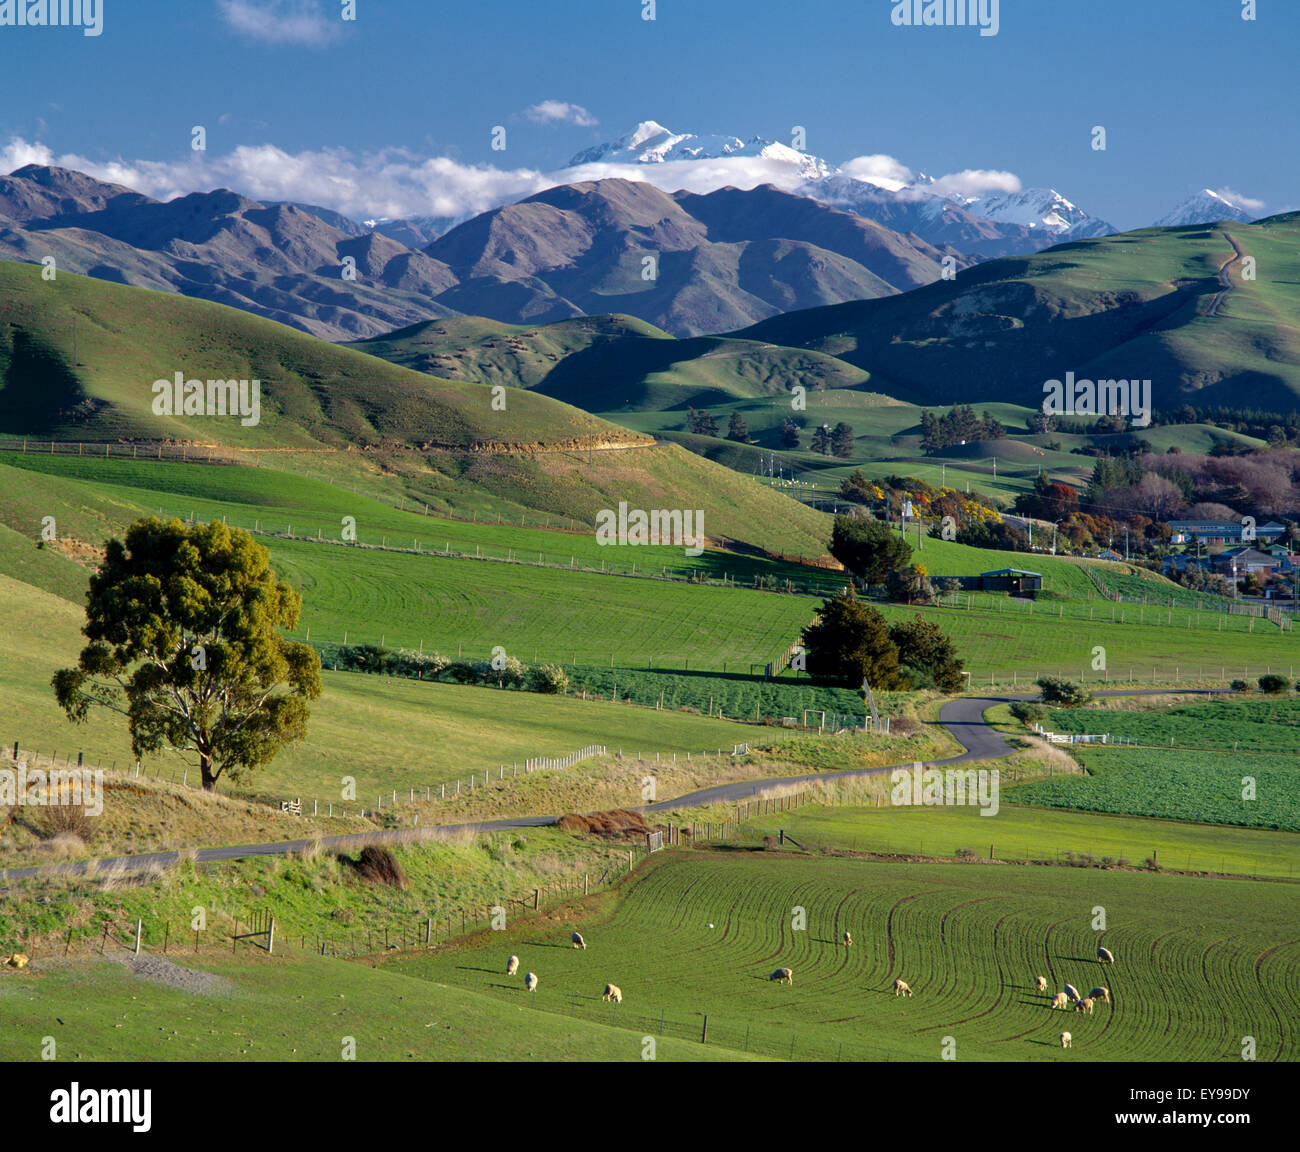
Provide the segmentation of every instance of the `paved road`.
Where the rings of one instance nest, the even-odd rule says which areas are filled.
[[[369,844],[412,843],[464,832],[476,833],[551,825],[557,820],[552,816],[528,816],[485,822],[361,833],[319,838],[189,850],[198,863],[302,852],[314,844],[331,851],[353,851]],[[1036,700],[1036,693],[956,698],[941,706],[939,721],[966,751],[945,759],[923,762],[924,768],[1000,758],[1014,751],[1002,735],[985,721],[984,712],[994,705],[1015,700]],[[662,812],[708,804],[747,800],[781,784],[868,778],[887,774],[899,767],[911,767],[911,763],[788,777],[777,777],[720,785],[642,807],[645,812]],[[176,865],[183,854],[178,850],[140,855],[108,858],[95,861],[45,865],[0,871],[0,891],[8,881],[37,877],[85,874],[92,866],[97,873],[146,871]],[[1101,691],[1097,696],[1119,696],[1212,694],[1212,690],[1153,690]]]

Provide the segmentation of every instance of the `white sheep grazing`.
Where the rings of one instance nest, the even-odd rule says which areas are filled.
[[[1046,992],[1048,985],[1048,983],[1045,977],[1039,976],[1036,979],[1037,989],[1041,992]]]
[[[1081,999],[1079,992],[1073,985],[1067,983],[1064,986],[1064,991],[1072,1001],[1077,1002]]]
[[[1051,1009],[1068,1009],[1070,1001],[1066,993],[1062,992],[1058,992],[1055,996],[1051,1004]]]
[[[535,992],[538,982],[538,977],[533,973],[529,972],[526,976],[525,981],[525,987],[528,992]]]
[[[586,946],[585,941],[580,933],[575,930],[571,935],[571,939],[575,948],[580,948],[585,950]]]
[[[519,965],[519,958],[515,955],[511,955],[508,960],[506,973],[509,977],[517,973]]]
[[[1060,1035],[1060,1042],[1062,1049],[1072,1047],[1072,1035],[1068,1032],[1062,1032]]]
[[[622,1002],[623,995],[621,989],[615,985],[608,983],[605,986],[602,1000],[611,1001],[617,1004]]]
[[[785,966],[774,971],[769,978],[772,981],[777,981],[792,985],[792,969]]]
[[[1100,1000],[1108,1004],[1112,1004],[1108,988],[1100,986],[1092,989],[1089,993],[1089,998],[1096,1000]]]
[[[1097,958],[1099,962],[1106,964],[1114,964],[1114,956],[1108,949],[1099,946],[1097,950]]]
[[[1073,1009],[1077,1012],[1083,1012],[1087,1014],[1092,1014],[1094,1002],[1093,998],[1084,998],[1077,1003]]]
[[[895,996],[903,995],[908,997],[912,997],[912,990],[908,984],[900,978],[896,978],[894,985],[894,990]]]
[[[851,946],[852,942],[851,934],[847,929],[843,935],[843,942],[846,947]]]

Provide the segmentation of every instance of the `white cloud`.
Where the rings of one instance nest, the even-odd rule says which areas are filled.
[[[928,188],[939,195],[979,198],[994,192],[1014,193],[1020,191],[1022,187],[1020,179],[1012,173],[1004,171],[969,169],[939,177]]]
[[[849,161],[840,168],[844,175],[870,183],[891,191],[896,191],[912,183],[917,177],[912,170],[893,157],[881,154],[875,154],[857,157]]]
[[[225,23],[234,31],[247,37],[269,43],[281,43],[321,47],[333,41],[341,31],[340,23],[327,17],[322,10],[320,0],[218,0],[218,7]]]
[[[48,165],[54,163],[52,150],[42,144],[27,141],[15,135],[0,151],[0,172],[7,174],[29,164]]]
[[[711,159],[671,161],[647,164],[607,162],[588,163],[549,174],[555,184],[616,178],[650,183],[666,192],[687,191],[704,194],[727,186],[748,190],[762,184],[770,184],[791,191],[803,182],[797,163],[777,158],[752,156],[748,157],[723,157]]]
[[[1262,213],[1266,206],[1266,202],[1256,198],[1252,198],[1239,193],[1228,187],[1214,189],[1215,194],[1219,196],[1235,207],[1247,212]]]
[[[181,161],[97,160],[71,153],[57,155],[48,146],[16,137],[0,149],[0,171],[7,172],[29,163],[48,164],[77,170],[102,180],[121,184],[162,201],[193,192],[227,187],[256,200],[293,200],[327,207],[358,219],[418,215],[457,217],[475,214],[531,194],[561,182],[529,168],[509,169],[463,164],[445,157],[423,158],[396,148],[357,156],[341,148],[291,153],[273,145],[241,146],[226,154],[192,153]]]
[[[524,110],[523,116],[536,123],[569,123],[582,127],[596,127],[599,122],[589,111],[580,105],[552,100],[545,100]]]
[[[342,148],[290,152],[272,144],[242,145],[227,153],[189,153],[177,161],[117,159],[97,160],[75,154],[57,154],[45,143],[14,137],[0,147],[0,173],[31,163],[57,165],[125,186],[160,200],[225,186],[258,201],[287,200],[319,205],[359,220],[423,215],[458,221],[562,184],[613,178],[650,183],[666,192],[687,191],[704,194],[729,186],[747,190],[764,183],[795,191],[803,181],[797,163],[777,157],[744,156],[647,164],[600,162],[552,171],[467,164],[448,157],[426,157],[398,147],[358,155]],[[1020,188],[1019,180],[1009,173],[970,171],[915,185],[917,194],[959,192],[965,195]],[[917,175],[890,156],[859,157],[844,167],[847,174],[902,188]]]

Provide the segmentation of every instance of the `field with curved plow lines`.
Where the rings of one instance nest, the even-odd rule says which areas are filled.
[[[647,1034],[701,1039],[724,1046],[795,1060],[942,1059],[947,1049],[960,1060],[1109,1060],[1240,1061],[1244,1037],[1253,1036],[1261,1062],[1300,1057],[1300,890],[1290,885],[1036,867],[895,864],[743,852],[667,853],[654,858],[621,892],[429,954],[391,960],[402,973],[484,992],[535,1010],[537,1031],[562,1036],[571,1017],[628,1028],[630,1044]],[[1085,995],[1095,985],[1109,986],[1114,1007],[1098,1002],[1092,1015],[1049,1009],[1050,997],[1069,981]],[[617,1006],[600,1001],[606,981],[620,985],[625,999]],[[1101,966],[1094,957],[1099,942],[1115,952],[1115,966]],[[915,996],[896,999],[891,988],[897,976],[910,983]],[[571,928],[582,928],[588,947],[578,951],[568,941]],[[768,980],[783,965],[794,970],[791,986]],[[525,993],[522,976],[531,970],[541,978],[536,993]],[[520,956],[519,976],[504,975],[510,953]],[[1073,1048],[1063,1053],[1057,1038],[1064,1029],[1074,1034]],[[1097,907],[1105,908],[1106,931],[1091,928]],[[1033,986],[1038,974],[1050,983],[1046,996]],[[793,927],[800,907],[806,913],[806,930]],[[854,936],[851,948],[838,943],[846,928]]]

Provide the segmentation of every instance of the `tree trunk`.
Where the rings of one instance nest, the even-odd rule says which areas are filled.
[[[210,749],[198,748],[202,786],[203,790],[209,792],[214,792],[216,787],[216,777],[213,773],[213,755]]]

